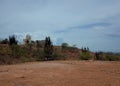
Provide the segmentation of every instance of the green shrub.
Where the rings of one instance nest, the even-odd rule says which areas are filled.
[[[120,61],[120,54],[110,53],[97,52],[95,53],[96,57],[96,61],[97,60],[110,61]]]
[[[120,56],[118,56],[115,54],[106,54],[105,59],[105,60],[110,61],[120,61]]]
[[[80,59],[83,60],[89,60],[91,58],[89,54],[89,52],[83,52]]]

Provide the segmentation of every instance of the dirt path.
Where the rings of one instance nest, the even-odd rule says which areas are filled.
[[[21,64],[13,65],[1,65],[0,68],[0,86],[120,86],[120,62],[108,62],[102,61],[104,62],[98,61],[52,61],[50,62],[34,62]]]

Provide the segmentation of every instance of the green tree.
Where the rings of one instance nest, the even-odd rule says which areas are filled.
[[[9,43],[10,47],[12,45],[17,45],[18,41],[16,39],[15,35],[11,35],[13,36],[9,36]]]
[[[82,47],[81,51],[84,52],[89,52],[90,51],[88,47]]]
[[[64,49],[68,48],[69,44],[68,46],[68,43],[62,43],[61,47],[62,45],[62,49]]]
[[[46,37],[45,40],[44,50],[45,60],[53,60],[53,56],[52,58],[53,52],[53,45],[51,41],[50,37]]]
[[[2,40],[1,39],[0,44],[8,44],[9,42],[7,38],[6,38]]]

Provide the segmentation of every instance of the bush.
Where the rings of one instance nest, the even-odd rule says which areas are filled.
[[[120,56],[116,54],[111,53],[107,53],[105,56],[105,60],[110,61],[120,61]]]
[[[89,52],[83,52],[80,59],[83,60],[89,60],[91,58],[89,54]]]
[[[0,44],[8,44],[9,42],[7,38],[5,39],[0,41]]]
[[[17,45],[12,45],[10,46],[12,53],[12,57],[15,58],[19,58],[21,55],[20,51],[20,47]]]
[[[95,53],[96,57],[96,61],[97,60],[110,61],[120,61],[120,54],[110,53],[97,52]]]

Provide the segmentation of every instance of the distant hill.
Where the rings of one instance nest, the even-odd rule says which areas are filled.
[[[7,44],[0,44],[0,64],[8,64],[19,63],[23,62],[36,61],[45,61],[44,53],[44,49],[43,45],[42,47],[37,47],[34,45],[15,45],[11,47]],[[87,48],[83,49],[80,49],[76,47],[74,47],[68,46],[64,48],[61,46],[53,46],[53,54],[52,57],[54,58],[49,60],[98,60],[115,61],[120,61],[120,54],[118,53],[114,54],[116,53],[112,53],[96,52],[92,52],[86,49]]]

